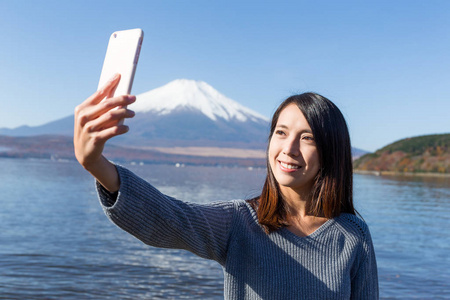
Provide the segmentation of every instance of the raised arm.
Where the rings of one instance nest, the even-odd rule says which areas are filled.
[[[126,95],[111,98],[120,80],[120,75],[116,74],[100,89],[82,103],[75,108],[74,133],[74,145],[75,155],[79,163],[96,178],[99,183],[111,192],[115,192],[119,190],[120,184],[119,177],[115,166],[106,159],[102,154],[106,142],[112,137],[126,133],[129,129],[127,125],[120,124],[120,120],[134,117],[134,112],[124,107],[136,101],[136,96]]]

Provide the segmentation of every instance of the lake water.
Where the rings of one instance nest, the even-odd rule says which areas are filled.
[[[223,276],[221,268],[217,263],[199,258],[185,251],[150,248],[119,229],[107,220],[101,209],[95,192],[93,179],[75,162],[60,162],[36,160],[0,159],[0,184],[1,198],[0,221],[0,299],[223,299]],[[355,205],[370,227],[378,261],[381,299],[450,299],[450,178],[383,177],[355,175]],[[190,167],[179,168],[165,165],[127,166],[158,187],[164,192],[184,200],[197,202],[255,197],[261,187],[266,170],[249,170],[240,168]]]

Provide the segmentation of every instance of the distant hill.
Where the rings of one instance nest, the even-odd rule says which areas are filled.
[[[375,171],[379,172],[386,171],[396,172],[429,173],[450,173],[450,134],[440,134],[436,135],[430,135],[408,138],[397,141],[382,148],[373,153],[367,154],[354,161],[354,166],[355,170],[360,171]]]
[[[213,150],[211,154],[186,155],[178,153],[169,153],[165,151],[149,149],[142,149],[132,148],[107,144],[104,153],[108,159],[118,162],[158,164],[175,164],[198,165],[221,166],[260,167],[265,167],[265,159],[260,155],[252,155],[252,150],[238,149],[228,149],[230,154],[225,153],[227,149],[219,153]],[[48,135],[17,137],[5,136],[0,135],[0,157],[6,158],[39,159],[49,159],[57,161],[75,161],[72,137],[60,135]]]

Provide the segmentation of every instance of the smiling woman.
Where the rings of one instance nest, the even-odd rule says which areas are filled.
[[[270,167],[284,195],[290,190],[294,193],[308,195],[313,185],[315,176],[317,175],[320,165],[317,149],[310,126],[298,107],[294,104],[290,104],[281,112],[273,135],[270,141],[268,156]]]
[[[314,216],[316,225],[311,228],[313,230],[327,219],[336,217],[343,213],[355,214],[352,191],[352,168],[351,147],[349,133],[344,117],[338,108],[328,99],[312,92],[290,97],[283,102],[274,114],[272,121],[269,139],[268,160],[268,174],[262,195],[258,201],[254,200],[254,205],[259,204],[258,217],[261,224],[266,226],[268,232],[290,224],[290,228],[295,227],[295,220],[304,219],[302,223],[308,223],[307,216]],[[300,233],[302,225],[298,224],[296,232],[308,236],[308,232]]]
[[[114,109],[134,102],[135,98],[131,96],[121,96],[102,100],[117,84],[118,80],[112,80],[102,89],[77,107],[75,115],[75,151],[77,159],[97,180],[97,190],[103,209],[111,221],[143,242],[154,247],[185,249],[201,257],[219,262],[224,271],[224,292],[227,299],[378,299],[378,281],[375,255],[369,230],[366,224],[354,214],[352,198],[352,175],[350,145],[347,128],[341,113],[328,99],[316,94],[309,93],[291,97],[281,104],[273,117],[267,159],[267,178],[260,197],[250,200],[224,201],[205,204],[187,203],[164,194],[153,186],[127,169],[109,162],[102,154],[104,144],[112,137],[127,132],[128,128],[120,123],[120,119],[133,117],[134,113],[125,108]]]

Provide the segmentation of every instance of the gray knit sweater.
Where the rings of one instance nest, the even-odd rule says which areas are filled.
[[[217,261],[224,268],[224,299],[378,299],[378,288],[377,269],[374,251],[368,227],[363,221],[354,215],[344,214],[329,220],[312,234],[306,237],[299,237],[284,228],[267,235],[258,223],[255,211],[246,201],[232,201],[203,204],[186,203],[165,195],[127,169],[117,166],[121,182],[121,186],[117,198],[113,196],[97,184],[99,196],[105,212],[112,222],[147,244],[156,247],[186,249],[201,257]]]

